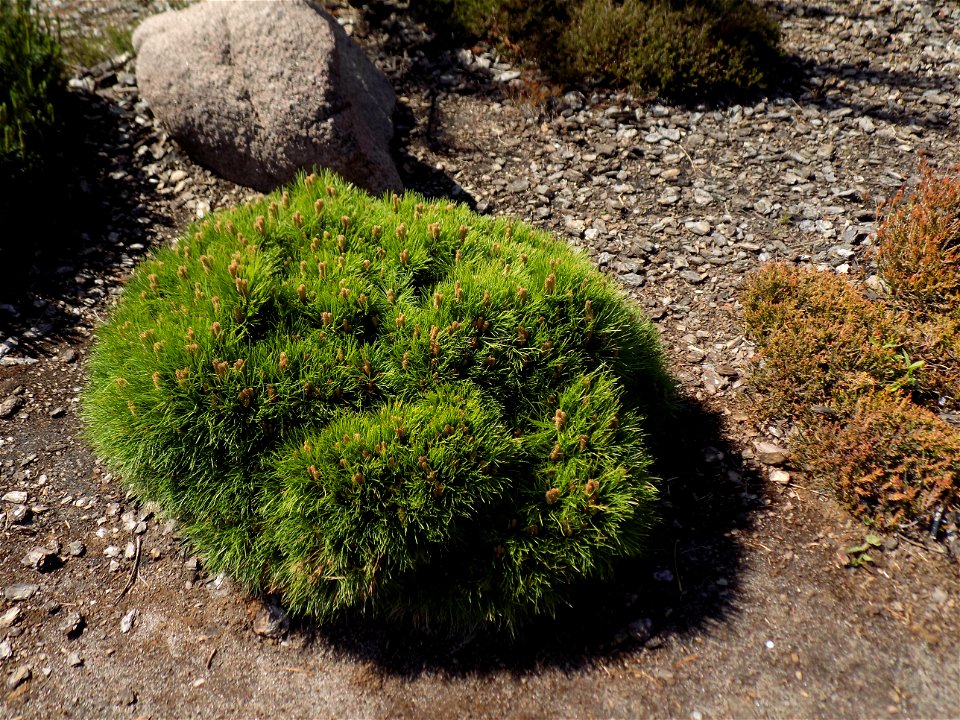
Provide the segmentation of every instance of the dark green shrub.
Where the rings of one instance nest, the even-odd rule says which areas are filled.
[[[543,70],[560,81],[571,83],[595,83],[617,87],[632,86],[641,90],[681,98],[700,98],[731,95],[769,87],[775,80],[781,58],[778,28],[762,9],[747,0],[541,0],[532,3],[515,0],[426,0],[415,5],[431,20],[461,34],[479,36],[489,32],[519,43],[526,53],[538,59]]]
[[[44,147],[56,132],[58,97],[62,91],[61,82],[62,71],[60,43],[51,22],[32,8],[32,0],[0,0],[0,174],[18,176],[36,168],[42,161]]]
[[[210,218],[139,269],[94,347],[83,405],[94,447],[145,498],[155,499],[184,522],[186,531],[213,570],[227,570],[253,589],[277,591],[294,611],[326,619],[345,611],[409,618],[445,627],[516,626],[524,617],[551,612],[574,580],[608,575],[617,559],[638,553],[653,522],[654,489],[640,426],[643,411],[661,407],[671,392],[654,328],[580,256],[531,227],[478,217],[463,207],[424,202],[414,195],[376,201],[331,176],[310,176],[281,195]]]

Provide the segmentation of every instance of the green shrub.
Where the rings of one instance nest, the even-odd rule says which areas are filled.
[[[516,41],[530,55],[539,59],[542,69],[559,81],[570,83],[596,83],[615,87],[632,86],[641,90],[679,98],[704,98],[724,96],[771,87],[780,64],[779,29],[763,10],[747,0],[541,0],[531,3],[514,0],[427,0],[416,5],[429,18],[458,33],[476,36],[489,32]]]
[[[575,580],[608,575],[617,559],[639,553],[654,521],[655,491],[641,429],[642,413],[663,407],[671,388],[653,326],[579,255],[530,227],[476,216],[463,207],[425,202],[415,195],[374,200],[331,176],[307,177],[281,195],[210,218],[138,269],[94,347],[83,407],[94,448],[145,498],[154,499],[183,520],[186,531],[213,571],[227,570],[253,590],[277,591],[293,611],[327,620],[347,610],[453,628],[489,624],[513,629],[526,617],[552,612]]]
[[[31,0],[0,0],[0,175],[18,177],[42,164],[44,147],[57,131],[57,106],[61,88],[62,71],[60,43],[51,22],[33,8]]]

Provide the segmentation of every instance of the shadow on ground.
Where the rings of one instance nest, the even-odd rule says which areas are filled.
[[[132,161],[143,131],[113,103],[92,92],[69,92],[63,110],[63,132],[44,175],[3,196],[8,198],[6,212],[31,218],[25,229],[15,232],[8,225],[0,241],[3,280],[0,284],[0,336],[17,336],[17,355],[42,352],[39,341],[58,335],[69,341],[82,305],[92,306],[107,287],[102,278],[112,275],[148,250],[151,229],[164,222],[144,205],[141,199],[151,190],[144,172]]]
[[[650,430],[651,451],[660,459],[654,470],[661,479],[661,525],[653,532],[648,556],[622,563],[614,582],[582,584],[572,592],[569,606],[554,619],[539,620],[523,628],[514,638],[501,633],[478,632],[467,636],[445,636],[387,622],[351,618],[326,627],[304,622],[296,630],[307,642],[319,640],[348,657],[372,663],[385,672],[408,678],[433,671],[462,676],[506,669],[521,675],[548,666],[573,670],[644,648],[655,649],[670,635],[693,633],[735,612],[733,601],[737,595],[741,550],[735,535],[751,527],[751,516],[760,503],[762,478],[744,468],[735,450],[726,443],[720,417],[692,399],[684,399],[674,417],[659,421]]]
[[[844,108],[851,110],[853,118],[867,117],[901,126],[942,127],[948,122],[949,114],[935,109],[917,109],[916,104],[884,100],[886,93],[876,93],[873,101],[851,101],[851,93],[837,92],[840,86],[851,84],[915,93],[930,91],[949,93],[956,85],[956,78],[945,73],[929,72],[924,74],[872,66],[866,61],[857,64],[820,62],[810,57],[785,53],[780,64],[779,79],[775,87],[731,97],[715,97],[706,102],[691,100],[682,102],[648,96],[648,100],[659,100],[701,110],[718,109],[764,101],[789,99],[826,113]],[[521,78],[510,83],[495,83],[490,72],[461,66],[454,57],[460,45],[451,39],[444,40],[429,34],[410,34],[411,23],[398,21],[397,16],[404,13],[392,0],[379,0],[364,6],[364,19],[369,26],[378,28],[389,36],[388,44],[393,54],[409,58],[407,65],[391,73],[396,87],[416,90],[430,98],[434,106],[443,94],[480,95],[491,100],[502,100],[508,96],[526,100],[532,110],[550,117],[565,109],[563,97],[565,90],[580,90],[588,95],[594,90],[589,87],[559,87],[529,65]],[[769,0],[763,3],[769,13],[778,20],[795,19],[803,16],[821,18],[841,16],[855,21],[873,19],[855,11],[786,3],[781,0]],[[419,129],[431,150],[442,153],[451,142],[433,122]]]

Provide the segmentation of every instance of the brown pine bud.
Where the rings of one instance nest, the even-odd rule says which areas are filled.
[[[558,430],[562,429],[566,422],[567,418],[567,414],[562,410],[558,409],[555,414],[553,421],[556,429]]]

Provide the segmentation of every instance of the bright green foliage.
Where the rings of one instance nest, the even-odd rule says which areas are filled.
[[[640,427],[642,413],[663,407],[672,390],[653,326],[583,258],[552,238],[525,226],[480,217],[459,206],[428,203],[416,196],[375,200],[330,175],[307,177],[286,192],[208,219],[138,269],[94,349],[83,409],[95,449],[145,498],[154,499],[183,520],[186,531],[212,570],[227,570],[255,590],[277,591],[296,612],[326,619],[348,610],[448,627],[515,626],[527,616],[552,612],[575,580],[609,575],[616,560],[642,551],[656,497]]]
[[[516,0],[422,0],[413,5],[434,22],[464,34],[478,36],[493,32],[521,45],[525,52],[539,59],[542,69],[560,81],[575,83],[588,82],[617,87],[629,86],[680,98],[708,98],[767,88],[774,82],[781,59],[778,28],[763,10],[748,0],[538,0],[531,2]]]
[[[42,149],[56,130],[58,96],[61,91],[62,64],[59,40],[50,22],[32,7],[32,0],[0,0],[0,175],[15,176],[32,169],[41,162]]]

